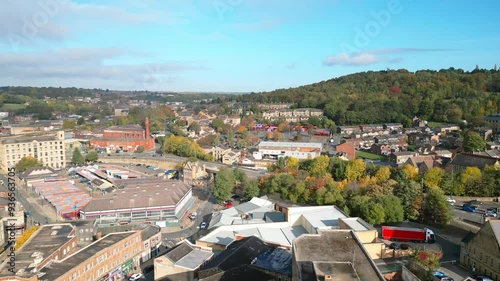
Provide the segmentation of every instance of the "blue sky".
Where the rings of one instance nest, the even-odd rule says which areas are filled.
[[[361,71],[405,68],[412,71],[422,69],[461,68],[472,71],[476,64],[483,68],[492,68],[495,63],[500,64],[500,22],[496,13],[500,8],[500,2],[495,0],[474,1],[458,0],[419,1],[415,0],[327,0],[305,1],[282,0],[27,0],[0,0],[0,85],[73,87],[133,90],[166,91],[210,91],[239,92],[262,91],[299,86]]]

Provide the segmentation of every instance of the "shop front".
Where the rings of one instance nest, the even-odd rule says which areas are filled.
[[[109,273],[108,276],[108,281],[119,281],[123,279],[124,277],[124,273],[123,275],[122,269],[123,268],[119,267]]]
[[[121,267],[121,270],[124,276],[127,276],[133,272],[134,265],[133,263],[133,259],[129,259],[131,260],[127,260]]]

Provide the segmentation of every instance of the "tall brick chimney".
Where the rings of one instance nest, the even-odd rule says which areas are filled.
[[[150,137],[149,121],[149,119],[150,118],[146,117],[145,122],[145,139],[149,139]]]

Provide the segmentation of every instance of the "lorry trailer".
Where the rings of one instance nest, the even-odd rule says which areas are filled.
[[[411,242],[420,242],[435,243],[435,236],[433,231],[427,228],[416,228],[400,227],[386,226],[382,226],[382,238],[386,240],[394,241]]]

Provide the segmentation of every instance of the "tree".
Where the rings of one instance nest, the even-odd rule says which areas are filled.
[[[422,211],[421,215],[424,222],[428,224],[435,225],[442,227],[446,226],[450,222],[452,217],[450,211],[449,204],[446,200],[445,196],[442,190],[437,188],[432,188],[428,190],[424,200]]]
[[[212,190],[213,195],[214,195],[218,202],[222,202],[230,198],[234,187],[235,181],[234,176],[232,170],[226,167],[222,167],[216,175],[215,178]]]
[[[360,159],[357,159],[349,161],[345,169],[345,177],[348,181],[352,181],[357,180],[362,177],[365,171],[365,166],[364,162]]]
[[[396,174],[395,179],[397,183],[394,188],[393,194],[398,197],[401,201],[404,211],[405,215],[405,219],[414,220],[418,218],[420,211],[420,207],[418,203],[420,202],[419,197],[422,193],[421,186],[414,181],[408,180],[405,173],[400,169]]]
[[[243,193],[243,199],[246,200],[250,200],[254,197],[256,197],[258,196],[260,192],[258,180],[248,180],[246,181],[245,181]]]
[[[402,222],[404,219],[404,210],[402,205],[401,204],[401,200],[397,197],[393,195],[385,195],[379,199],[380,205],[384,208],[385,212],[384,222],[390,224],[396,224]]]
[[[309,169],[311,176],[321,176],[325,175],[328,171],[327,169],[328,169],[330,161],[329,157],[325,155],[321,155],[321,156],[314,158],[311,165]]]
[[[486,145],[486,143],[485,142],[478,133],[470,131],[469,131],[464,135],[463,147],[466,152],[483,151]]]
[[[72,159],[71,163],[76,164],[84,164],[85,162],[85,160],[80,151],[78,148],[75,148],[73,152]]]
[[[380,224],[384,222],[385,216],[385,212],[383,206],[373,201],[368,201],[367,203],[361,206],[361,217],[365,219],[368,223],[373,224]]]
[[[63,122],[62,128],[66,130],[73,129],[76,127],[76,122],[73,120],[67,119],[66,118]]]
[[[440,188],[443,177],[445,173],[441,168],[437,167],[430,168],[432,169],[427,170],[425,174],[424,175],[423,182],[425,187],[430,188]]]
[[[201,130],[201,128],[198,122],[195,121],[193,122],[188,126],[187,130],[190,131],[194,131],[196,135],[199,135]]]
[[[224,123],[221,119],[218,118],[214,119],[211,123],[211,127],[215,129],[216,131],[220,133],[221,131],[222,133],[222,129],[224,125]]]
[[[98,153],[95,151],[91,151],[85,156],[85,160],[86,162],[90,162],[92,163],[97,161],[98,159]]]
[[[227,133],[227,137],[228,145],[231,147],[235,146],[234,145],[234,134],[233,130],[229,130]]]
[[[462,186],[465,195],[470,196],[483,196],[483,195],[480,188],[481,187],[482,179],[482,174],[480,169],[476,167],[467,167],[465,170],[460,173],[460,183]]]
[[[439,262],[443,255],[442,251],[438,251],[430,249],[419,249],[414,251],[410,254],[410,256],[411,260],[415,263],[420,265],[430,273],[435,270],[439,268],[440,264]],[[430,277],[430,278],[425,280],[430,280],[434,277]]]
[[[19,172],[23,172],[28,169],[34,167],[40,167],[43,165],[37,159],[31,156],[26,156],[22,158],[21,158],[19,162],[15,165],[15,169]]]
[[[410,164],[404,164],[402,168],[402,170],[405,174],[407,179],[410,180],[416,180],[418,176],[418,168]]]
[[[81,118],[78,118],[77,123],[77,125],[81,125],[85,124],[85,121],[83,117],[79,117]]]
[[[141,145],[140,145],[136,147],[135,153],[143,153],[145,151],[145,147]]]

